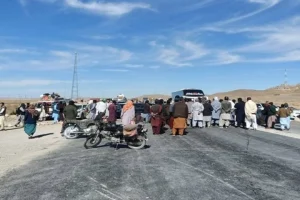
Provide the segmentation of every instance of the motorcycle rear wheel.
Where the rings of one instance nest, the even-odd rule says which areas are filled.
[[[86,142],[84,143],[84,147],[87,149],[95,148],[96,147],[101,143],[102,139],[101,135],[96,134],[98,135],[93,135],[87,138]]]
[[[75,125],[69,125],[69,126],[65,128],[64,132],[64,136],[68,139],[74,139],[78,137],[78,134],[72,133],[74,132],[78,132],[79,130],[79,128]]]
[[[127,142],[128,147],[132,149],[138,150],[144,148],[146,144],[146,142],[145,138],[141,137],[134,139],[134,141],[131,141]]]

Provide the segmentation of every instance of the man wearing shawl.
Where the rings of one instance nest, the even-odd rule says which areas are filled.
[[[107,107],[106,103],[102,102],[104,101],[100,99],[100,100],[96,105],[96,113],[97,117],[99,115],[101,119],[104,115],[105,117],[105,114]]]
[[[192,106],[194,103],[191,99],[187,99],[186,102],[186,103],[188,107],[189,117],[188,115],[187,124],[188,126],[192,126],[192,121],[193,117],[191,116],[193,116],[192,111]]]
[[[163,113],[166,124],[170,125],[169,124],[170,118],[171,117],[170,112],[170,108],[172,99],[170,99],[172,98],[168,99],[166,105],[164,105],[163,109]]]
[[[192,117],[193,121],[192,119],[192,125],[194,129],[195,127],[196,129],[197,123],[199,128],[203,128],[203,112],[204,108],[203,104],[199,102],[199,99],[195,99],[195,104],[194,102],[191,108]]]
[[[188,107],[184,101],[184,100],[181,96],[179,102],[175,103],[173,107],[173,112],[174,122],[173,124],[172,135],[175,136],[177,132],[177,129],[179,133],[182,137],[187,126],[186,125],[186,121],[188,117]]]
[[[116,121],[116,102],[114,99],[110,105],[109,104],[108,111],[109,113],[108,122],[115,123]]]
[[[232,106],[231,108],[232,104],[229,101],[229,97],[226,96],[224,99],[224,100],[221,104],[221,113],[219,125],[220,129],[221,127],[222,129],[225,124],[225,128],[228,128],[230,124],[230,120],[231,118],[230,113],[231,115]]]
[[[123,131],[124,135],[126,135],[131,136],[136,134],[135,116],[135,110],[133,102],[130,100],[126,102],[126,103],[123,107],[121,113],[121,118],[123,127]]]
[[[125,105],[124,105],[122,110],[121,113],[121,117],[123,126],[134,124],[135,118],[135,109],[132,101],[130,100],[128,101],[127,101]]]
[[[36,131],[37,120],[39,119],[39,114],[37,110],[35,110],[35,107],[32,103],[32,106],[31,104],[27,110],[26,110],[24,122],[25,123],[24,128],[25,133],[29,136],[29,139],[31,139]]]
[[[203,113],[203,117],[204,129],[207,125],[208,129],[211,125],[211,118],[213,110],[213,107],[211,105],[211,101],[207,99],[206,100],[204,104],[203,103],[204,108]]]
[[[162,116],[161,118],[162,112],[162,105],[160,105],[160,102],[157,98],[155,101],[155,106],[154,104],[151,108],[151,124],[153,132],[154,135],[158,135],[161,134],[162,130],[161,131],[162,125]]]
[[[257,107],[256,103],[251,100],[251,97],[249,97],[248,96],[247,101],[245,105],[245,113],[246,117],[245,119],[246,125],[246,129],[249,129],[252,124],[253,129],[256,130],[257,130],[257,120],[256,115],[257,111]]]
[[[213,102],[211,104],[212,108],[213,106],[212,119],[212,124],[213,126],[218,125],[219,125],[219,121],[221,112],[221,103],[219,101],[218,97],[214,97]]]
[[[112,104],[108,98],[106,101],[106,108],[105,115],[108,119],[109,116],[109,112],[108,107]]]

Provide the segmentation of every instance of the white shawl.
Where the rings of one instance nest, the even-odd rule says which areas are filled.
[[[257,112],[257,107],[256,103],[255,103],[251,100],[250,100],[246,102],[245,107],[245,112],[246,116],[248,119],[252,117],[251,116],[252,114]]]

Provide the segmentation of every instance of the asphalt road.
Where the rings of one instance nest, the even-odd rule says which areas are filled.
[[[27,200],[43,199],[47,200],[58,199],[119,200],[123,199],[152,200],[199,200],[214,199],[243,200],[248,199],[277,200],[293,200],[300,199],[300,140],[262,132],[232,128],[226,129],[213,128],[209,129],[188,129],[189,133],[185,136],[171,137],[169,133],[157,136],[149,135],[149,148],[137,151],[129,149],[124,146],[118,150],[108,146],[102,146],[96,149],[87,150],[83,148],[84,139],[70,140],[66,147],[48,156],[34,161],[18,170],[13,171],[0,180],[0,199],[18,200],[17,199]]]

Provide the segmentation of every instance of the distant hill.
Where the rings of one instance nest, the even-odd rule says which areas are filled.
[[[253,100],[258,103],[263,103],[267,101],[273,102],[277,105],[288,102],[287,103],[291,104],[289,105],[298,108],[300,108],[300,84],[296,84],[298,85],[281,85],[266,89],[267,90],[254,90],[242,89],[231,91],[218,93],[210,95],[209,96],[210,100],[211,99],[216,96],[220,99],[225,98],[223,97],[227,96],[231,99],[236,99],[240,97],[244,99],[244,100],[248,97],[252,97]]]
[[[165,100],[169,99],[170,98],[172,97],[170,95],[156,94],[150,94],[148,95],[144,95],[134,98],[136,99],[143,100],[143,98],[144,98],[155,99],[153,100],[161,98]]]
[[[263,103],[267,101],[273,102],[276,104],[274,105],[279,105],[283,103],[289,103],[289,105],[298,108],[300,108],[300,84],[296,84],[298,85],[281,85],[266,89],[267,90],[240,89],[226,92],[222,92],[210,95],[208,95],[210,99],[211,99],[216,96],[220,99],[222,99],[226,96],[227,96],[231,99],[236,99],[240,97],[246,100],[247,97],[252,97],[253,100],[258,103]],[[162,98],[166,100],[171,97],[170,95],[158,94],[151,94],[147,95],[143,95],[135,98],[141,100],[145,97],[147,97],[150,99],[155,99]]]

